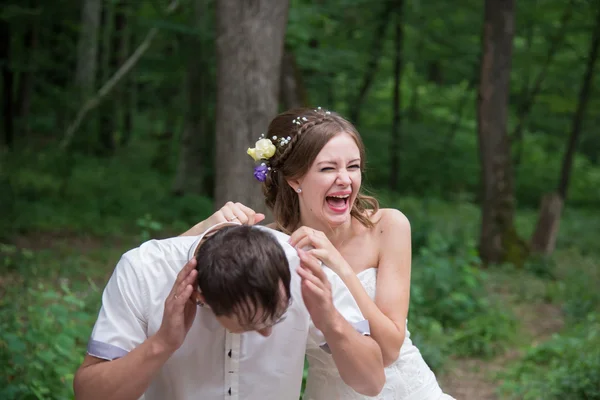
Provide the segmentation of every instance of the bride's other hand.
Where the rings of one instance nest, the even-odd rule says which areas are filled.
[[[253,225],[265,220],[265,215],[261,213],[256,213],[255,211],[239,202],[234,203],[230,201],[225,204],[222,208],[217,211],[206,220],[207,228],[216,224],[229,221],[229,222],[236,221],[246,225]]]
[[[256,213],[255,211],[239,202],[234,203],[230,201],[228,202],[222,207],[208,218],[198,223],[188,230],[179,236],[196,236],[202,234],[209,228],[219,223],[228,222],[239,222],[245,225],[254,225],[261,222],[265,219],[265,215],[261,213]]]
[[[304,226],[303,226],[294,231],[288,242],[294,247],[300,249],[311,248],[306,252],[315,257],[341,277],[345,274],[351,272],[351,268],[347,262],[333,245],[323,232]]]

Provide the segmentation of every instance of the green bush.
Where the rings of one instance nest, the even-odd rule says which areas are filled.
[[[504,398],[528,400],[546,400],[579,399],[596,400],[600,399],[600,314],[590,314],[584,322],[566,333],[554,336],[551,340],[533,348],[506,373],[502,377],[504,381],[500,389]]]
[[[459,235],[449,242],[440,235],[431,233],[427,243],[416,256],[412,267],[411,302],[409,316],[409,327],[415,341],[428,363],[435,369],[440,368],[443,364],[445,357],[450,354],[469,356],[491,356],[502,352],[515,336],[516,321],[513,315],[499,306],[486,290],[487,277],[482,270],[473,244],[466,241],[459,245],[462,240]]]
[[[35,288],[29,288],[25,294],[18,288],[3,297],[0,309],[0,376],[3,381],[0,385],[0,398],[9,400],[16,399],[65,399],[73,397],[72,384],[74,373],[84,357],[87,340],[96,314],[86,309],[86,304],[71,291],[67,284],[63,284],[60,289],[56,290],[40,284]]]
[[[73,375],[83,359],[88,338],[97,314],[100,293],[97,287],[90,278],[91,273],[82,271],[89,281],[72,282],[66,275],[57,276],[58,268],[63,267],[68,271],[77,272],[77,267],[85,270],[87,266],[82,258],[70,261],[49,258],[45,252],[38,253],[8,245],[0,245],[0,254],[2,281],[0,288],[0,398],[10,400],[15,399],[67,399],[73,397],[72,388]]]

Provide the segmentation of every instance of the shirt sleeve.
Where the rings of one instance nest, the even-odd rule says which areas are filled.
[[[366,336],[370,335],[370,329],[368,321],[364,317],[356,301],[347,287],[340,277],[333,271],[329,268],[323,265],[323,269],[327,277],[331,284],[333,303],[335,307],[346,320],[361,334]],[[309,340],[316,344],[329,353],[330,351],[322,332],[315,327],[311,319],[309,330]]]
[[[147,321],[143,299],[146,298],[145,285],[127,254],[120,259],[102,294],[102,305],[88,344],[87,353],[92,356],[107,360],[113,360],[124,356],[147,339]]]

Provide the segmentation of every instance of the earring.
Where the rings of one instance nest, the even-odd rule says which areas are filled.
[[[299,186],[296,190],[297,193],[301,193],[302,191],[302,190]]]
[[[205,305],[205,303],[201,301],[197,300],[199,301],[196,301],[196,305],[202,307],[206,306]]]

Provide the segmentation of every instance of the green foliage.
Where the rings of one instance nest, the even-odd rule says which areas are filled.
[[[554,336],[551,340],[529,350],[524,357],[506,373],[502,377],[504,381],[502,386],[503,398],[530,400],[577,399],[600,399],[600,314],[589,314],[585,321],[567,332]]]
[[[100,159],[74,155],[67,166],[62,154],[52,150],[29,152],[9,158],[6,162],[14,172],[5,178],[6,186],[10,187],[12,193],[9,204],[14,212],[0,216],[0,227],[5,227],[10,232],[25,232],[33,230],[50,231],[64,231],[97,234],[135,232],[140,226],[150,233],[160,231],[164,222],[169,222],[169,227],[178,231],[186,230],[192,221],[199,221],[212,213],[212,203],[208,198],[194,195],[174,196],[169,193],[170,179],[164,173],[147,168],[155,148],[151,147],[136,156],[127,151],[115,155],[110,162]]]
[[[96,293],[86,299],[75,293],[66,279],[56,286],[40,283],[23,290],[23,282],[13,282],[4,286],[0,302],[0,374],[2,382],[0,386],[0,397],[4,399],[61,399],[72,398],[72,383],[75,371],[83,359],[84,354],[82,350],[86,345],[91,326],[96,316],[89,306],[90,299],[94,305],[98,300]]]
[[[600,286],[600,266],[598,260],[593,257],[582,255],[577,250],[570,250],[570,251],[560,255],[560,259],[556,263],[560,263],[561,267],[556,269],[557,280],[561,281],[560,292],[560,297],[563,303],[563,309],[570,323],[578,323],[586,319],[586,316],[595,312],[600,312],[600,292],[598,289]]]
[[[210,190],[201,195],[172,196],[171,191],[185,116],[190,111],[188,75],[202,73],[202,132],[214,132],[216,113],[215,2],[180,1],[180,10],[164,18],[164,4],[157,1],[126,5],[128,53],[132,52],[152,26],[161,30],[132,73],[116,88],[132,96],[125,102],[115,91],[105,99],[104,108],[89,114],[69,153],[55,148],[80,104],[74,83],[81,4],[72,0],[60,0],[55,7],[10,4],[0,10],[0,20],[9,28],[11,48],[9,66],[15,77],[14,100],[18,108],[27,73],[35,77],[28,115],[15,118],[15,147],[0,154],[0,369],[2,398],[69,398],[73,371],[83,355],[84,343],[99,305],[98,293],[121,250],[112,242],[100,243],[98,252],[88,256],[67,238],[124,239],[130,246],[156,236],[177,234],[212,213]],[[519,322],[488,288],[500,285],[479,264],[474,243],[479,231],[480,158],[478,153],[476,100],[483,2],[471,0],[452,2],[406,2],[403,12],[382,14],[385,4],[363,0],[291,1],[285,47],[295,55],[310,105],[320,105],[348,115],[356,100],[377,43],[383,48],[357,123],[368,150],[366,182],[378,192],[383,204],[401,209],[411,220],[414,258],[409,330],[430,365],[440,370],[449,356],[491,356],[502,352],[513,340]],[[595,133],[599,91],[593,90],[571,176],[568,201],[561,222],[555,258],[526,260],[523,272],[504,268],[506,275],[501,284],[519,291],[519,301],[548,301],[562,305],[569,324],[583,325],[531,351],[506,385],[518,398],[597,397],[598,382],[597,339],[597,315],[600,304],[598,266],[600,230],[600,136]],[[516,167],[517,233],[529,235],[534,226],[541,195],[555,188],[577,99],[595,2],[577,1],[573,16],[528,117],[522,144],[513,139],[514,155],[522,147],[521,163]],[[535,0],[518,3],[511,79],[509,133],[517,123],[517,113],[545,62],[562,14],[569,2],[548,0],[541,14]],[[402,52],[400,181],[402,193],[385,193],[389,178],[394,51],[391,24],[401,14],[404,33]],[[115,69],[107,65],[113,20],[101,32],[97,88]],[[106,152],[99,143],[98,119],[108,116],[115,122],[111,134],[118,144],[114,152]],[[49,236],[53,249],[36,253],[9,243],[21,235],[38,239]],[[212,134],[208,137],[200,157],[208,188],[214,183]],[[134,128],[127,142],[122,115],[132,112]],[[29,49],[26,38],[31,26],[36,26],[37,45]],[[382,37],[374,37],[375,27],[392,15]],[[201,51],[202,67],[189,68],[190,57]],[[105,9],[114,8],[115,1],[103,1]]]
[[[0,333],[0,358],[2,362],[2,373],[8,380],[3,386],[0,396],[7,399],[27,398],[62,399],[70,397],[74,371],[83,359],[83,354],[72,350],[81,347],[89,335],[89,326],[94,316],[82,311],[85,305],[64,287],[62,291],[57,291],[40,286],[35,289],[29,289],[27,298],[38,299],[27,306],[27,322],[17,318],[12,308],[3,308],[2,323],[2,333]]]
[[[489,279],[482,271],[473,244],[466,241],[459,247],[448,239],[432,232],[428,244],[423,248],[414,260],[411,287],[411,304],[409,316],[410,327],[417,343],[429,364],[434,368],[440,368],[446,355],[490,357],[503,352],[514,339],[516,324],[515,318],[510,311],[501,307],[497,300],[487,294],[486,287]],[[457,236],[452,239],[461,242],[465,237]]]

